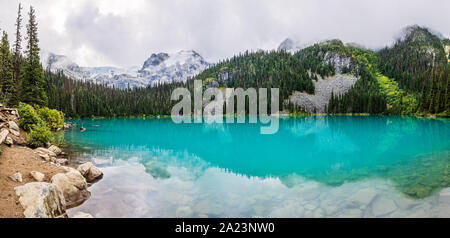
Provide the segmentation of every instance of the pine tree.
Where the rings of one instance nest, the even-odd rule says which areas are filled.
[[[27,25],[27,47],[25,53],[25,58],[22,63],[21,82],[21,98],[23,102],[33,105],[38,105],[43,106],[47,105],[47,96],[44,90],[44,73],[43,68],[40,62],[40,58],[39,53],[40,49],[38,45],[39,40],[37,33],[37,25],[35,11],[33,7],[30,7],[29,16],[29,21]]]
[[[2,97],[2,101],[9,106],[16,106],[14,103],[16,96],[16,86],[13,79],[13,59],[12,55],[10,51],[10,46],[7,33],[4,31],[1,41],[0,50],[0,68],[1,90],[0,90]]]
[[[16,93],[19,89],[20,84],[21,68],[21,63],[22,57],[21,53],[22,47],[21,48],[22,38],[21,32],[22,22],[22,7],[20,3],[19,4],[18,13],[16,21],[16,40],[13,47],[14,47],[13,64],[13,77],[16,89]],[[10,100],[12,105],[18,105],[19,100],[17,92]]]

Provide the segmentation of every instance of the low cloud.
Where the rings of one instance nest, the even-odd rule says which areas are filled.
[[[414,24],[427,26],[439,32],[445,37],[449,37],[450,1],[442,0],[430,1],[420,0],[379,1],[357,0],[338,1],[330,0],[309,1],[287,0],[274,1],[266,0],[172,0],[168,1],[122,0],[57,0],[22,0],[26,13],[30,4],[37,9],[41,47],[44,51],[67,55],[79,64],[92,66],[107,65],[128,67],[141,64],[153,52],[173,52],[183,49],[194,49],[210,61],[216,61],[233,56],[245,50],[274,49],[287,37],[291,37],[303,43],[307,43],[334,38],[339,38],[346,42],[355,42],[371,48],[377,48],[390,44],[404,26]],[[1,1],[0,6],[0,28],[7,30],[13,39],[14,23],[19,1]]]

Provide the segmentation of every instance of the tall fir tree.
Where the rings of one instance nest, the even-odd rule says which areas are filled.
[[[34,8],[30,6],[29,17],[29,21],[26,27],[27,29],[27,33],[26,37],[27,43],[25,54],[25,58],[22,63],[21,76],[21,101],[32,105],[36,105],[43,106],[47,105],[48,100],[44,88],[44,73],[42,65],[41,65],[39,53],[40,49],[38,45],[39,41],[37,31],[37,24],[35,12]]]
[[[19,2],[19,4],[17,16],[15,27],[16,25],[16,30],[15,34],[16,38],[15,42],[13,46],[14,50],[13,57],[13,77],[15,85],[16,90],[16,94],[9,100],[11,105],[14,106],[18,105],[19,101],[19,94],[20,86],[21,66],[22,56],[21,52],[22,48],[22,36],[21,32],[22,24],[22,6]]]
[[[13,79],[13,59],[12,55],[10,51],[10,46],[7,33],[4,31],[2,36],[0,48],[0,69],[1,89],[2,101],[9,106],[15,106],[14,103],[16,96],[16,86]]]

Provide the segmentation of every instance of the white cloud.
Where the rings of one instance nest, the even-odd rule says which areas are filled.
[[[211,61],[227,58],[247,49],[274,49],[285,37],[294,37],[303,42],[311,42],[333,38],[339,38],[347,42],[356,42],[372,48],[382,47],[392,41],[394,36],[406,25],[415,24],[428,26],[448,37],[450,33],[448,8],[450,10],[450,1],[444,0],[429,1],[421,0],[378,1],[358,0],[337,1],[333,0],[304,1],[292,0],[156,0],[152,1],[138,0],[21,0],[27,13],[30,3],[36,8],[38,16],[41,44],[43,50],[67,55],[82,65],[105,65],[128,66],[139,65],[154,52],[172,52],[184,49],[194,49]],[[14,23],[19,1],[0,0],[0,27],[7,30],[13,39]]]

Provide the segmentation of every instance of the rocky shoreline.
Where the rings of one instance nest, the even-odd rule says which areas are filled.
[[[19,114],[17,110],[0,106],[0,143],[2,150],[0,158],[0,217],[50,218],[68,218],[66,210],[80,205],[90,197],[89,187],[103,176],[102,171],[89,162],[79,165],[69,164],[68,160],[64,158],[65,154],[57,145],[48,145],[47,148],[41,147],[34,149],[27,147],[27,133],[19,126]],[[90,214],[79,212],[72,218],[92,218]],[[58,130],[71,128],[71,124],[66,124]]]

